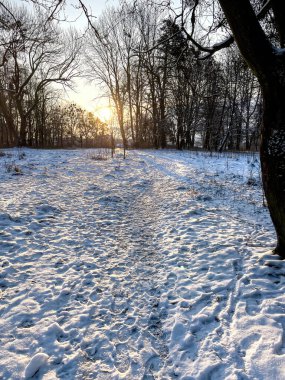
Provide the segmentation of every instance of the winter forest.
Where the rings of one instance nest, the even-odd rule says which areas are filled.
[[[125,380],[281,380],[285,377],[285,177],[285,4],[280,0],[0,0],[0,379]]]
[[[182,148],[202,147],[207,150],[257,150],[259,145],[262,101],[258,82],[233,45],[221,56],[217,58],[196,49],[189,42],[189,33],[182,24],[188,22],[187,13],[179,19],[178,15],[163,4],[147,2],[121,3],[115,8],[107,8],[95,23],[82,35],[71,27],[67,30],[63,30],[60,22],[53,17],[48,17],[42,7],[29,10],[21,4],[11,8],[12,14],[2,6],[2,15],[5,21],[2,25],[1,106],[1,146],[19,145],[37,147],[97,146],[101,144],[99,136],[111,135],[105,124],[77,104],[63,104],[59,85],[71,87],[75,77],[84,77],[102,89],[101,96],[105,96],[112,108],[123,144],[139,148],[164,148],[168,146]],[[222,16],[219,12],[213,20],[213,30],[223,22]]]

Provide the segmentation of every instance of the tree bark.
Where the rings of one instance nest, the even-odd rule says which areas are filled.
[[[263,116],[261,150],[261,157],[262,175],[265,194],[268,204],[269,210],[277,235],[277,245],[275,252],[285,259],[285,106],[284,102],[285,96],[285,55],[278,54],[267,38],[258,21],[249,0],[219,0],[241,53],[257,77],[261,86],[263,95]],[[279,34],[281,46],[284,46],[284,28],[285,18],[284,5],[281,7],[281,1],[273,0],[274,7],[273,11],[278,12],[277,17],[277,27]]]
[[[276,230],[277,238],[277,245],[275,252],[285,259],[285,106],[284,102],[285,94],[285,85],[281,83],[273,85],[263,88],[263,99],[264,103],[262,132],[261,149],[261,157],[262,173],[264,189],[271,217]],[[285,74],[285,70],[282,67],[283,74]]]
[[[17,129],[12,116],[8,107],[6,100],[4,96],[0,94],[0,111],[2,114],[5,121],[6,127],[9,132],[11,139],[10,143],[13,145],[16,141],[17,143],[18,136]]]

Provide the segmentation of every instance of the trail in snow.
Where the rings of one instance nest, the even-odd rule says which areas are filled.
[[[104,162],[92,161],[88,151],[26,151],[26,158],[16,162],[22,168],[23,176],[5,172],[5,158],[1,158],[0,241],[1,256],[0,269],[1,304],[0,309],[0,379],[21,379],[36,370],[35,379],[274,379],[282,379],[285,371],[285,352],[284,263],[270,254],[274,241],[274,235],[267,211],[262,205],[257,158],[239,155],[218,157],[185,152],[131,151],[125,161],[120,157]]]

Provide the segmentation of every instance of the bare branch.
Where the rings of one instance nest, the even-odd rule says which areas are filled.
[[[93,22],[90,20],[93,18],[95,18],[95,16],[90,15],[87,8],[83,2],[81,1],[83,0],[78,0],[81,7],[87,19],[88,24],[94,32],[97,38],[102,42],[102,39],[100,34],[96,27],[95,27]]]
[[[228,36],[225,40],[210,47],[203,46],[199,43],[192,37],[193,35],[193,24],[192,26],[192,30],[191,34],[187,32],[187,31],[184,26],[182,26],[182,30],[186,35],[187,39],[200,51],[207,53],[201,57],[199,57],[200,61],[208,58],[217,52],[232,45],[235,41],[233,36]],[[272,0],[268,0],[257,14],[256,16],[259,21],[263,19],[271,8],[272,4]]]

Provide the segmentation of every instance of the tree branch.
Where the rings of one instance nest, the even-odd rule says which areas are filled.
[[[201,57],[199,57],[200,61],[208,58],[217,52],[232,45],[235,41],[233,36],[230,36],[223,41],[214,45],[210,47],[203,46],[200,44],[192,37],[193,33],[193,31],[190,35],[185,28],[183,25],[182,29],[185,34],[186,34],[187,40],[188,40],[200,51],[207,53]],[[272,6],[272,0],[267,0],[267,1],[261,9],[256,15],[257,20],[259,21],[263,19],[271,8]]]

